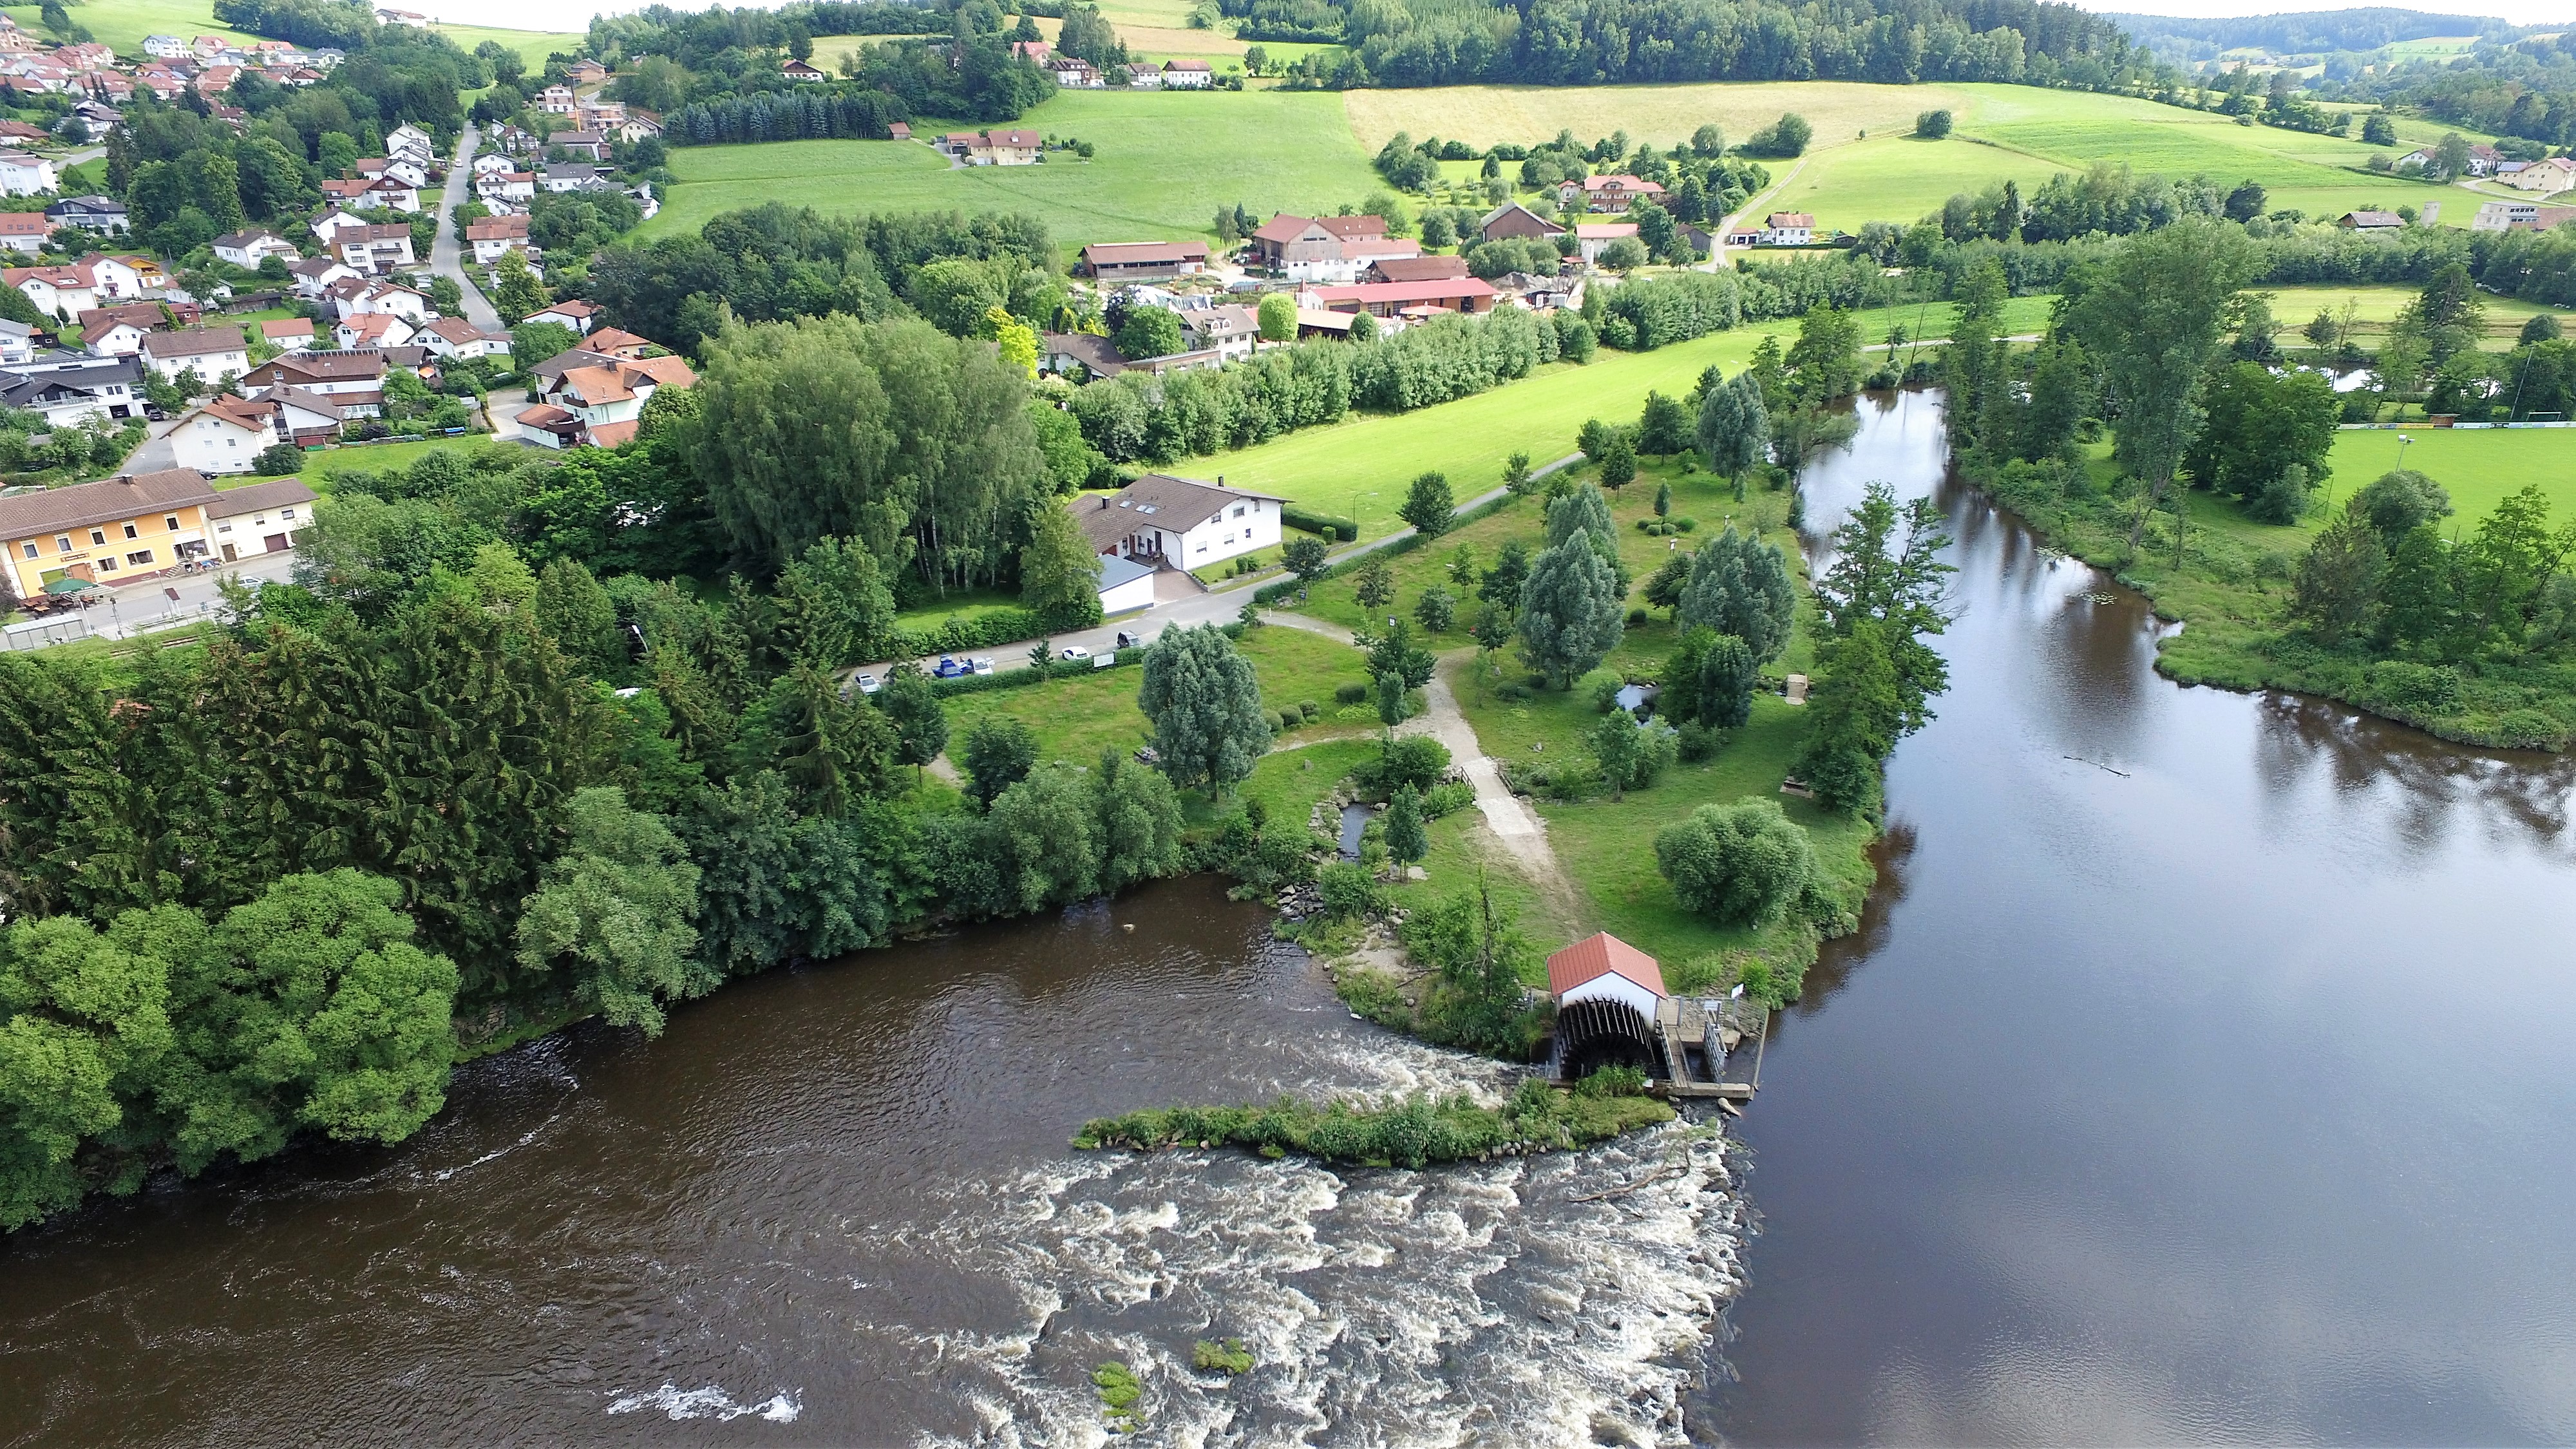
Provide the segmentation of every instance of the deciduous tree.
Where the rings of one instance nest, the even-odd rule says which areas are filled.
[[[1261,703],[1258,680],[1250,663],[1214,624],[1187,629],[1168,628],[1147,648],[1139,706],[1155,727],[1155,744],[1166,772],[1182,787],[1204,787],[1213,795],[1248,777],[1260,756],[1270,749],[1273,723]]]

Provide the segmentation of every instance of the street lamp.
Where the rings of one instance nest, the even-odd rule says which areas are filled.
[[[2400,445],[2397,457],[2397,467],[2402,470],[2404,452],[2412,440],[2410,436],[2400,433],[2398,439]]]

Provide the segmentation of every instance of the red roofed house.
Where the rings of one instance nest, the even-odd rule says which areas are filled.
[[[1576,1079],[1600,1067],[1618,1064],[1638,1066],[1654,1077],[1669,1077],[1656,1024],[1657,1009],[1667,995],[1656,959],[1604,932],[1564,948],[1548,957],[1549,989],[1556,1003],[1555,1054],[1558,1076]]]
[[[1202,272],[1208,256],[1208,245],[1202,241],[1176,242],[1101,243],[1088,246],[1083,251],[1083,263],[1094,277],[1104,281],[1166,278]]]
[[[1624,211],[1638,198],[1660,198],[1665,190],[1658,184],[1629,175],[1604,175],[1565,181],[1559,188],[1560,206],[1571,207],[1580,202],[1586,209],[1597,212]]]
[[[1166,62],[1162,69],[1162,87],[1166,89],[1204,89],[1212,86],[1214,78],[1210,64],[1203,59],[1176,59]]]
[[[1417,308],[1472,313],[1491,312],[1498,292],[1490,282],[1470,277],[1409,282],[1374,283],[1313,288],[1307,293],[1316,309],[1343,312],[1366,312],[1375,317],[1395,317]]]
[[[1356,281],[1359,271],[1381,256],[1418,256],[1420,246],[1409,239],[1387,237],[1384,218],[1371,215],[1309,218],[1280,213],[1247,238],[1255,260],[1294,281],[1345,283]]]
[[[0,247],[32,255],[40,250],[53,225],[44,212],[0,212]]]
[[[511,250],[526,252],[531,218],[523,214],[474,219],[467,224],[467,240],[471,247],[474,261],[481,266],[496,263]]]
[[[1410,256],[1384,256],[1375,258],[1362,275],[1362,282],[1392,283],[1460,279],[1469,276],[1466,259],[1455,255]]]
[[[616,447],[635,438],[641,412],[653,393],[662,386],[694,387],[696,375],[676,356],[579,366],[565,370],[537,404],[516,415],[522,438],[532,443],[557,449],[583,446]]]
[[[548,323],[564,326],[579,334],[586,334],[596,320],[599,310],[596,304],[579,300],[571,300],[554,304],[522,319],[522,324]]]
[[[1027,130],[995,130],[980,132],[954,132],[942,137],[938,148],[969,166],[1005,166],[1037,164],[1041,160],[1042,138],[1038,132]]]

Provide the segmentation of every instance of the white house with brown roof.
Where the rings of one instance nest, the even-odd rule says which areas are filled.
[[[282,352],[300,351],[311,348],[316,340],[315,328],[310,320],[301,318],[263,320],[259,324],[262,342]]]
[[[440,318],[424,325],[412,340],[439,357],[468,359],[507,354],[512,343],[508,334],[485,333],[460,318]]]
[[[217,258],[238,267],[255,270],[266,256],[277,256],[292,261],[300,255],[295,245],[263,229],[250,229],[217,236],[211,244]]]
[[[202,326],[150,333],[143,339],[140,354],[146,364],[167,381],[192,369],[200,379],[215,380],[228,374],[238,376],[250,368],[248,345],[241,329],[234,326]]]
[[[418,329],[402,316],[388,312],[366,312],[344,318],[332,328],[332,337],[338,347],[345,350],[364,348],[390,348],[403,346],[412,342]]]
[[[415,265],[412,228],[401,224],[364,224],[356,228],[340,228],[332,245],[335,253],[344,264],[360,272],[381,273],[395,267]]]
[[[528,248],[530,218],[524,214],[479,218],[468,223],[466,238],[476,265],[492,265],[513,249],[524,253]]]
[[[1578,253],[1585,262],[1595,262],[1608,247],[1619,240],[1636,238],[1639,233],[1638,224],[1629,222],[1612,223],[1577,223],[1574,230],[1578,246]]]
[[[13,196],[53,193],[59,190],[59,177],[53,160],[15,151],[0,151],[0,193]]]
[[[260,452],[278,440],[271,407],[224,392],[186,415],[167,438],[177,464],[213,475],[250,473]]]
[[[54,226],[43,212],[6,212],[0,214],[0,247],[30,255],[39,252]]]
[[[381,415],[384,384],[388,363],[383,351],[371,350],[313,350],[284,354],[250,370],[240,381],[244,389],[290,388],[328,399],[343,420]]]
[[[1069,505],[1096,552],[1193,570],[1280,543],[1283,499],[1213,483],[1151,473],[1115,494],[1086,495]]]
[[[1567,208],[1580,207],[1593,212],[1624,212],[1638,199],[1661,199],[1665,190],[1659,184],[1630,175],[1614,174],[1571,179],[1560,184],[1558,191],[1560,207]]]
[[[1209,63],[1204,59],[1188,58],[1166,61],[1161,70],[1161,87],[1165,89],[1205,89],[1213,86],[1214,74]]]
[[[596,304],[581,300],[571,300],[556,303],[524,317],[521,324],[546,323],[564,326],[579,334],[587,334],[600,314]]]
[[[643,407],[660,387],[693,388],[697,378],[680,357],[668,356],[649,359],[607,358],[566,368],[549,383],[540,375],[536,404],[520,412],[515,419],[523,439],[536,445],[560,449],[583,446],[616,447],[634,439]]]
[[[1765,218],[1765,244],[1773,246],[1805,246],[1814,242],[1815,220],[1813,214],[1800,212],[1772,212]]]
[[[1006,129],[975,132],[952,132],[943,136],[938,143],[939,149],[961,164],[972,166],[1011,166],[1036,164],[1041,160],[1043,139],[1037,131],[1022,129]]]

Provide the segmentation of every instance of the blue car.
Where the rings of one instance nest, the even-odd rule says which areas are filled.
[[[933,671],[934,676],[941,679],[952,679],[966,676],[972,672],[969,665],[951,656],[943,656],[938,662]]]

